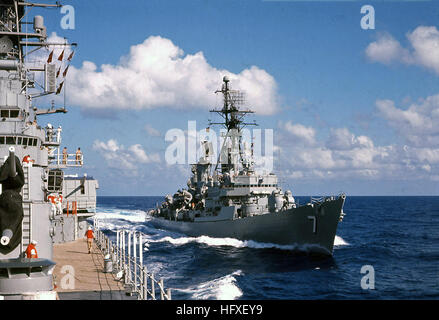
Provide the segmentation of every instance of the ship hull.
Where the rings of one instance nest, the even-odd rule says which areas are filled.
[[[332,255],[337,226],[340,219],[345,197],[340,197],[334,200],[326,201],[319,204],[307,205],[294,208],[277,213],[271,213],[238,219],[218,221],[192,222],[175,221],[157,217],[152,217],[151,222],[155,227],[162,228],[182,233],[190,236],[197,237],[202,235],[219,238],[233,238],[241,240],[252,240],[257,242],[293,246],[292,250],[303,251],[325,255]]]

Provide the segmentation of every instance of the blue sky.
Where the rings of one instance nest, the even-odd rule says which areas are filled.
[[[126,69],[121,57],[130,62],[132,46],[139,49],[139,56],[147,62],[154,50],[180,48],[180,59],[202,52],[203,60],[194,66],[207,65],[211,74],[223,69],[237,76],[256,65],[261,85],[267,85],[267,94],[277,106],[269,114],[253,116],[262,128],[273,128],[276,143],[281,151],[275,159],[275,170],[284,186],[292,189],[296,195],[329,194],[343,191],[350,195],[439,195],[439,159],[438,132],[433,128],[427,129],[404,118],[410,108],[421,119],[439,120],[439,104],[423,102],[438,94],[438,72],[435,58],[422,56],[437,39],[439,5],[436,1],[418,2],[392,1],[218,1],[64,1],[75,8],[75,30],[63,30],[60,26],[61,13],[56,10],[45,12],[48,30],[79,44],[73,62],[74,69],[68,80],[67,95],[69,114],[39,119],[42,124],[49,122],[63,125],[63,142],[72,150],[80,146],[84,151],[86,165],[83,170],[100,179],[100,195],[164,195],[184,186],[190,169],[164,165],[164,153],[169,143],[164,140],[165,132],[172,128],[187,129],[187,120],[196,120],[201,130],[213,116],[208,113],[209,105],[202,107],[203,99],[194,88],[185,93],[181,86],[173,87],[172,74],[165,78],[150,68],[150,75],[141,75]],[[126,97],[128,91],[118,92],[125,82],[123,77],[138,83],[147,79],[177,93],[175,102],[153,103],[155,96],[134,92],[133,103],[140,101],[136,108],[115,99],[113,105],[103,106],[106,98],[88,89],[106,73],[102,65],[109,65],[122,72],[111,93],[115,97]],[[362,30],[360,8],[365,4],[374,5],[376,21],[374,30]],[[95,64],[96,70],[87,72],[87,79],[80,78],[86,61]],[[203,78],[203,72],[181,73],[180,77]],[[142,157],[127,164],[125,160],[136,155],[139,149]],[[159,64],[168,61],[157,52]],[[261,105],[255,100],[256,109],[265,110]],[[148,45],[140,46],[149,37]]]

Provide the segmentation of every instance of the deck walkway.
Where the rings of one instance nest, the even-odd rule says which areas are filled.
[[[73,242],[58,244],[54,244],[54,255],[53,259],[56,263],[54,274],[54,278],[57,286],[56,290],[60,300],[128,300],[135,299],[137,297],[127,296],[123,282],[115,280],[113,274],[103,272],[104,268],[104,263],[102,254],[95,244],[93,244],[92,254],[88,254],[87,244],[85,239],[80,239]],[[72,266],[64,268],[74,270],[74,282],[69,283],[75,288],[66,288],[66,281],[61,279],[66,276],[66,271],[62,272],[63,266]]]

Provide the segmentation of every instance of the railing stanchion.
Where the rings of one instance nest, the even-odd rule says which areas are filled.
[[[124,284],[129,288],[131,294],[136,293],[139,300],[148,300],[148,295],[151,299],[156,300],[156,285],[158,285],[161,300],[171,300],[171,288],[165,289],[164,282],[164,278],[161,277],[159,280],[155,280],[154,273],[148,274],[147,266],[143,264],[143,251],[142,234],[126,230],[116,230],[116,239],[114,243],[101,229],[101,222],[98,218],[93,218],[94,228],[96,240],[96,244],[100,250],[104,255],[109,254],[117,271],[123,273]],[[148,292],[148,280],[151,284],[151,290]]]
[[[118,268],[120,272],[122,269],[122,233],[123,232],[119,231],[119,236],[118,253]]]
[[[151,273],[151,295],[153,300],[156,300],[155,295],[155,286],[154,273]]]
[[[139,259],[140,267],[144,266],[143,265],[143,250],[142,235],[143,234],[139,233]]]
[[[128,263],[127,269],[128,267],[128,283],[131,285],[131,251],[131,234],[133,234],[129,231],[127,232],[128,240]]]
[[[160,290],[160,296],[161,300],[164,300],[164,282],[163,278],[160,278],[160,286],[159,284]]]
[[[137,291],[137,260],[136,243],[136,233],[133,233],[133,254],[134,260],[133,258],[134,264],[134,287],[136,293]]]
[[[147,286],[148,281],[147,268],[145,265],[143,268],[143,292],[144,300],[148,300],[148,284]]]
[[[122,262],[121,268],[122,267],[124,271],[124,276],[125,282],[126,284],[126,276],[125,259],[125,241],[126,243],[125,234],[125,230],[122,230]]]
[[[118,263],[119,247],[119,230],[117,230],[116,233],[116,250],[115,254],[116,258],[115,260],[115,264],[117,267],[117,269],[119,265]]]

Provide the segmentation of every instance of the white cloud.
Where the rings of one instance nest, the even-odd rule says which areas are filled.
[[[411,46],[411,50],[403,48],[399,42],[390,35],[386,34],[381,34],[377,41],[370,43],[366,49],[366,55],[370,60],[387,64],[394,62],[401,62],[407,64],[414,64],[423,66],[439,74],[439,30],[433,26],[418,26],[413,32],[409,32],[406,36]]]
[[[292,163],[299,167],[308,168],[317,168],[328,169],[336,167],[337,164],[333,157],[333,154],[331,150],[324,148],[316,147],[318,148],[313,148],[298,150],[294,153],[294,157]]]
[[[300,128],[302,130],[292,130],[292,125],[288,123],[279,125],[284,132],[281,136],[280,146],[280,150],[284,150],[289,162],[294,168],[319,170],[322,169],[353,169],[376,168],[375,161],[377,157],[387,157],[386,149],[374,146],[373,142],[368,136],[356,136],[346,128],[341,128],[331,129],[328,140],[324,143],[315,139],[315,129],[311,127],[305,127],[299,124],[294,125],[294,129]],[[290,137],[298,138],[296,137],[307,137],[304,139],[313,143],[304,146],[298,145],[296,140]],[[305,136],[305,132],[310,134]],[[298,132],[302,134],[298,136]]]
[[[382,117],[387,120],[390,125],[405,138],[408,144],[418,147],[439,147],[439,93],[438,95],[429,96],[429,97],[411,105],[405,110],[395,106],[395,103],[391,100],[376,100],[376,106]]]
[[[101,150],[106,152],[115,153],[120,149],[118,144],[116,140],[111,139],[106,143],[102,142],[98,140],[95,141],[93,147],[96,150]]]
[[[332,128],[328,138],[325,142],[315,139],[314,144],[300,145],[291,137],[295,137],[294,132],[287,130],[288,126],[280,124],[281,131],[276,135],[280,162],[275,165],[282,168],[282,172],[277,173],[293,178],[308,179],[340,179],[344,178],[353,179],[394,179],[431,180],[435,173],[439,173],[439,149],[423,147],[402,147],[395,145],[376,146],[370,137],[362,135],[358,136],[352,133],[346,128]]]
[[[237,74],[215,68],[208,63],[202,52],[198,52],[194,54],[186,54],[170,40],[159,36],[151,36],[142,43],[131,47],[128,55],[121,58],[117,65],[104,64],[98,68],[93,62],[85,61],[80,69],[72,68],[68,85],[70,103],[86,108],[152,109],[162,107],[170,107],[178,109],[197,108],[208,109],[215,105],[216,99],[214,92],[221,88],[222,78],[226,75],[230,78],[232,88],[244,91],[249,105],[259,114],[272,114],[278,110],[276,83],[273,77],[264,70],[254,66],[244,70]]]
[[[288,177],[294,179],[300,179],[304,177],[304,176],[303,172],[299,171],[292,171],[289,175]]]
[[[161,134],[160,131],[156,129],[149,124],[145,124],[144,129],[148,134],[149,135],[154,137],[158,137],[162,135]]]
[[[404,146],[404,150],[406,153],[407,157],[413,161],[422,163],[426,163],[427,164],[422,166],[425,170],[425,168],[429,168],[431,169],[426,171],[428,171],[432,170],[430,165],[435,165],[439,164],[439,148],[434,149],[432,148],[418,148],[406,146]]]
[[[421,26],[411,33],[407,35],[410,42],[414,49],[413,56],[415,61],[420,64],[428,68],[432,68],[436,73],[439,73],[439,32],[435,27],[431,27]]]
[[[137,161],[140,163],[146,163],[150,162],[150,160],[143,149],[140,145],[141,144],[137,144],[130,146],[128,149],[132,154],[136,160]]]
[[[101,155],[106,161],[109,168],[117,168],[122,170],[126,169],[128,170],[127,175],[135,174],[140,165],[155,162],[159,162],[160,158],[158,154],[147,155],[146,153],[140,144],[135,144],[126,148],[113,139],[109,139],[106,143],[96,139],[93,145],[93,149],[101,154]]]
[[[363,147],[368,148],[373,148],[373,142],[369,137],[365,136],[359,136],[357,137],[353,134],[346,128],[338,128],[336,129],[331,129],[331,133],[326,144],[327,147],[334,150],[348,150],[354,148],[359,148]]]
[[[380,62],[385,64],[389,64],[392,62],[401,60],[409,62],[409,54],[407,50],[403,48],[398,41],[394,39],[391,35],[386,33],[384,34],[380,34],[377,41],[370,43],[366,49],[366,53],[367,57],[373,61]]]
[[[389,155],[388,150],[389,152],[389,147],[374,147],[373,144],[365,147],[356,147],[350,150],[346,150],[341,152],[334,152],[338,157],[347,159],[351,168],[364,169],[371,169],[379,167],[383,162],[380,160],[383,160]]]
[[[422,168],[423,169],[428,172],[432,171],[431,170],[431,166],[427,164],[425,165],[423,165]]]
[[[296,139],[296,142],[303,142],[309,144],[314,144],[315,142],[315,129],[311,127],[305,127],[304,125],[298,124],[294,124],[293,125],[291,121],[289,121],[285,123],[280,123],[280,126]]]

